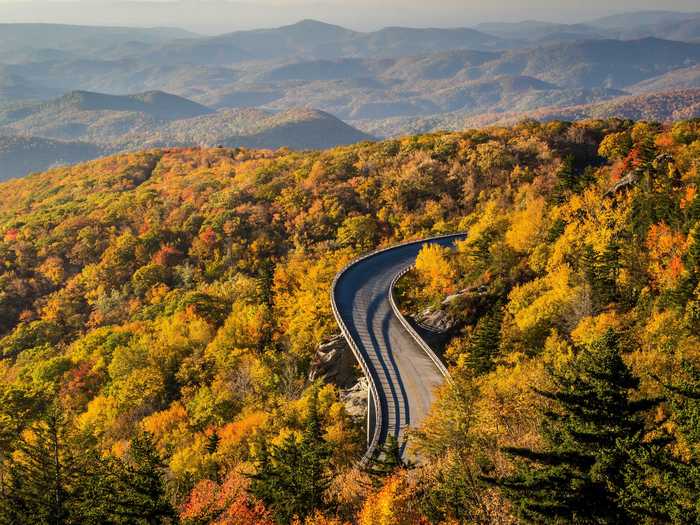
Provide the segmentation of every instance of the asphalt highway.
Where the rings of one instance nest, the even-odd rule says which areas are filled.
[[[444,369],[440,369],[414,334],[409,331],[393,310],[390,299],[391,285],[397,275],[413,265],[422,246],[427,243],[435,243],[445,246],[453,246],[455,240],[462,239],[464,235],[457,235],[402,245],[379,252],[362,259],[343,271],[336,279],[332,294],[339,323],[345,329],[344,334],[354,348],[357,357],[365,362],[363,368],[376,388],[379,414],[370,420],[368,432],[369,442],[381,447],[389,435],[395,435],[403,444],[405,429],[418,426],[427,414],[434,400],[436,388],[445,381]]]

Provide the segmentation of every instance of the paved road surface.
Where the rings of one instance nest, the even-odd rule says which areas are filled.
[[[445,246],[452,246],[455,240],[465,237],[461,234],[453,236],[404,245],[374,254],[352,265],[337,277],[333,293],[339,324],[346,326],[345,336],[351,338],[356,350],[362,360],[378,393],[379,416],[368,430],[370,444],[382,445],[391,433],[401,441],[405,427],[416,427],[425,417],[434,399],[434,391],[445,379],[442,372],[394,313],[390,301],[390,285],[398,274],[414,264],[417,254],[425,243],[435,243]]]

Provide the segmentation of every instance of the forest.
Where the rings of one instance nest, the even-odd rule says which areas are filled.
[[[421,135],[319,151],[259,150],[240,148],[170,148],[123,154],[0,183],[0,523],[92,524],[343,525],[574,523],[700,524],[700,120],[665,125],[610,118],[572,123],[524,121],[514,126]],[[443,387],[426,423],[410,433],[421,462],[405,464],[391,442],[367,468],[356,465],[365,450],[364,419],[350,415],[340,386],[308,378],[318,346],[338,334],[328,298],[334,275],[355,256],[396,242],[461,231],[469,235],[452,251],[427,246],[398,288],[398,301],[408,315],[443,309],[455,322],[441,349],[454,381]]]

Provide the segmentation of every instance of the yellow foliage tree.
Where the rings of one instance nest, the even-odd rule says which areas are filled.
[[[546,203],[543,197],[535,197],[528,200],[523,209],[514,212],[511,218],[511,225],[505,235],[505,240],[508,245],[518,252],[527,253],[542,240],[546,233],[545,220]]]
[[[450,256],[450,250],[435,244],[427,244],[420,251],[417,257],[415,265],[420,281],[424,284],[426,297],[438,298],[454,291],[455,286],[456,270]]]
[[[403,474],[398,473],[387,480],[381,489],[375,494],[368,497],[358,517],[358,525],[415,525],[425,522],[423,517],[415,508],[415,495],[410,491]]]

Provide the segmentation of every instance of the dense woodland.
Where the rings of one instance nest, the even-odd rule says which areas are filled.
[[[700,172],[700,121],[662,125],[618,119],[575,123],[526,121],[514,127],[425,135],[316,152],[260,151],[241,149],[164,149],[122,155],[0,184],[0,523],[348,524],[700,523]],[[445,303],[461,324],[443,351],[455,383],[445,386],[424,428],[414,430],[412,442],[423,461],[416,465],[403,465],[393,444],[365,470],[355,464],[364,451],[363,421],[349,417],[337,386],[306,380],[316,347],[337,332],[327,297],[334,274],[357,254],[398,241],[467,230],[469,236],[454,252],[428,248],[420,253],[415,270],[401,284],[401,303],[410,313]]]

